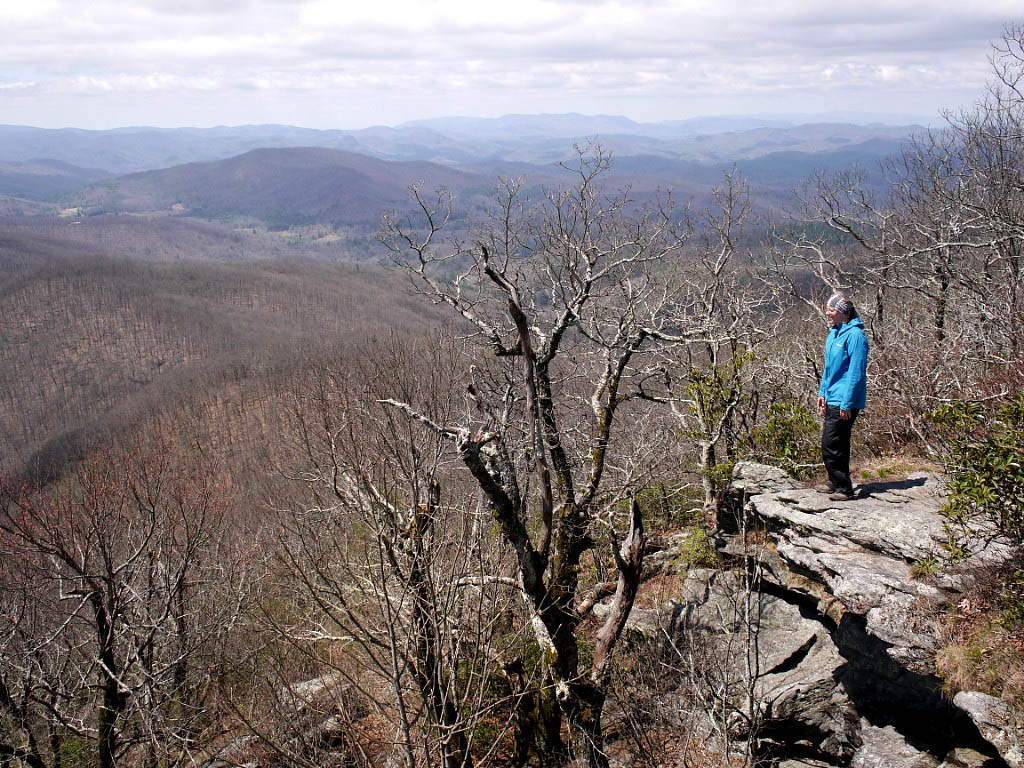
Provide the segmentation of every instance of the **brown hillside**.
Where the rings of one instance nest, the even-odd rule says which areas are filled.
[[[377,260],[386,253],[370,232],[358,232],[344,228],[338,231],[328,227],[308,227],[299,232],[269,232],[261,227],[237,227],[225,223],[186,217],[156,215],[152,216],[111,214],[83,217],[31,216],[0,218],[0,238],[22,238],[35,244],[19,249],[26,255],[54,250],[53,243],[59,241],[56,252],[73,243],[75,253],[81,245],[86,252],[146,260],[177,261],[220,261],[280,259],[353,260]]]
[[[399,277],[384,270],[356,265],[304,261],[209,263],[141,262],[91,254],[88,246],[43,238],[7,235],[0,238],[0,420],[0,468],[14,469],[34,458],[46,462],[89,442],[92,434],[130,428],[155,410],[205,398],[229,385],[266,393],[272,388],[276,371],[294,367],[321,348],[389,332],[416,333],[436,323],[435,310],[412,299]]]

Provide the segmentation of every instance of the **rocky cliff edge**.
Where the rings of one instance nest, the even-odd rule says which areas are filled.
[[[973,558],[959,567],[935,568],[946,534],[940,512],[946,497],[942,476],[932,473],[917,473],[896,481],[863,485],[858,499],[838,502],[789,478],[778,468],[742,462],[735,469],[730,490],[740,528],[764,528],[766,544],[752,550],[750,530],[725,542],[724,553],[746,558],[760,574],[759,590],[807,623],[802,633],[814,641],[794,639],[791,620],[785,645],[807,647],[805,655],[786,664],[782,680],[767,658],[776,641],[770,636],[787,622],[764,621],[766,658],[758,686],[768,729],[782,713],[796,718],[815,742],[822,765],[932,768],[936,766],[1024,766],[1021,733],[1004,702],[980,692],[961,692],[950,702],[934,672],[941,615],[971,588],[971,570],[981,564],[1000,563],[1013,553],[1010,545],[981,531],[972,543]],[[691,573],[687,582],[707,581],[708,575]]]

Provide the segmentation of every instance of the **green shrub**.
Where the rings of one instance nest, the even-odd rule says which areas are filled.
[[[636,499],[644,513],[645,526],[649,526],[653,530],[660,528],[694,524],[700,520],[699,510],[702,498],[700,488],[683,481],[659,481],[640,489],[636,494]],[[619,508],[622,513],[629,512],[630,499],[624,499],[619,502]]]
[[[687,569],[698,567],[711,567],[716,565],[718,557],[712,541],[703,528],[696,526],[686,528],[688,535],[684,540],[681,546],[678,561],[681,566]]]
[[[60,761],[62,768],[84,768],[97,764],[97,748],[95,742],[79,737],[71,737],[63,741],[60,746]]]
[[[913,562],[911,566],[911,576],[916,579],[920,579],[933,576],[940,570],[941,563],[938,557],[934,554],[930,554]]]
[[[720,499],[724,497],[731,481],[735,462],[729,461],[716,464],[712,466],[707,470],[707,474],[711,481],[716,498]]]
[[[948,538],[947,547],[954,562],[970,555],[967,543],[971,528],[978,522],[991,526],[1016,543],[1024,542],[1024,394],[1018,394],[1013,399],[998,406],[986,408],[979,404],[959,402],[942,406],[929,414],[929,419],[939,430],[946,452],[946,470],[949,477],[949,500],[943,510]]]
[[[752,431],[746,448],[748,453],[757,459],[779,465],[795,478],[801,479],[820,462],[820,424],[811,409],[795,401],[779,401],[770,406],[764,423]]]

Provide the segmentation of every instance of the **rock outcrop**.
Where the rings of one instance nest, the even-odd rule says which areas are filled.
[[[782,488],[776,471],[767,473],[770,479],[769,492],[750,494],[751,476],[767,474],[756,465],[740,464],[737,468],[740,485],[749,496],[749,508],[771,531],[781,558],[793,570],[824,586],[846,609],[865,618],[867,632],[886,644],[886,653],[905,668],[924,674],[933,674],[937,632],[934,613],[965,587],[963,574],[954,571],[926,579],[927,564],[937,557],[946,538],[942,519],[937,513],[944,501],[944,483],[935,473],[916,473],[903,480],[862,486],[863,498],[836,503],[821,493],[794,484]],[[1010,555],[1008,545],[994,540],[979,550],[975,560],[1002,560]]]
[[[859,745],[857,712],[846,693],[836,684],[833,674],[843,661],[825,626],[802,615],[799,607],[777,596],[761,593],[755,580],[731,570],[693,569],[688,574],[676,612],[666,629],[675,646],[688,648],[688,655],[709,679],[709,686],[735,698],[745,698],[740,715],[730,724],[736,736],[745,737],[755,726],[760,739],[782,738],[813,742],[822,753],[841,762],[851,757]],[[755,631],[758,641],[753,647],[746,640]]]
[[[755,566],[762,571],[766,591],[802,607],[804,614],[818,621],[837,651],[835,665],[827,675],[833,686],[829,701],[844,700],[844,744],[856,744],[849,766],[926,766],[964,764],[956,755],[979,755],[984,765],[1020,765],[1018,744],[1000,701],[977,693],[961,693],[952,704],[943,694],[935,670],[939,614],[970,585],[967,570],[934,568],[946,535],[939,512],[946,495],[942,477],[933,473],[918,473],[897,481],[866,484],[856,500],[835,502],[817,491],[803,487],[777,469],[754,464],[737,465],[732,486],[736,511],[749,525],[764,524],[772,552],[761,553]],[[1000,562],[1012,554],[1009,545],[979,531],[972,564]],[[824,740],[818,748],[818,758],[850,757],[851,750],[828,749]],[[818,663],[813,673],[821,677],[825,672]],[[790,672],[800,674],[800,665]]]
[[[1024,765],[1024,745],[1019,727],[1015,726],[1008,706],[1004,701],[981,692],[973,691],[960,691],[954,698],[954,704],[967,714],[985,739],[999,750],[1000,754],[1012,768],[1019,768]]]
[[[663,638],[677,660],[687,659],[692,682],[703,680],[714,695],[730,699],[728,722],[718,727],[741,739],[755,733],[759,750],[780,765],[853,766],[857,768],[933,768],[1021,766],[1021,741],[1001,700],[975,692],[960,693],[953,702],[944,695],[935,668],[940,613],[970,586],[968,571],[936,567],[946,534],[939,511],[946,496],[942,477],[932,473],[917,473],[901,480],[865,485],[858,499],[836,502],[795,482],[779,469],[741,462],[735,469],[730,491],[734,532],[719,543],[729,568],[690,570],[679,597],[657,608],[636,611],[631,623],[639,638]],[[972,564],[1000,562],[1012,553],[1008,544],[979,535]],[[659,555],[671,558],[671,546]]]

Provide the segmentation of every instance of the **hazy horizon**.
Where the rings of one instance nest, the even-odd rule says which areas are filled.
[[[937,111],[935,115],[839,112],[805,113],[765,113],[701,114],[655,121],[642,121],[625,114],[589,114],[574,112],[555,113],[551,112],[526,113],[512,112],[496,115],[449,114],[412,118],[396,123],[373,123],[346,128],[334,127],[317,127],[292,123],[218,123],[170,125],[140,124],[113,125],[107,128],[88,128],[73,124],[48,126],[15,122],[0,122],[0,126],[7,127],[46,130],[71,130],[95,132],[126,130],[203,130],[272,127],[280,127],[314,131],[359,131],[381,128],[398,129],[436,121],[499,121],[511,118],[549,118],[572,117],[583,119],[625,119],[642,126],[654,126],[673,123],[694,123],[706,121],[731,121],[774,122],[793,126],[818,123],[901,126],[920,125],[927,126],[942,122],[942,115]]]

